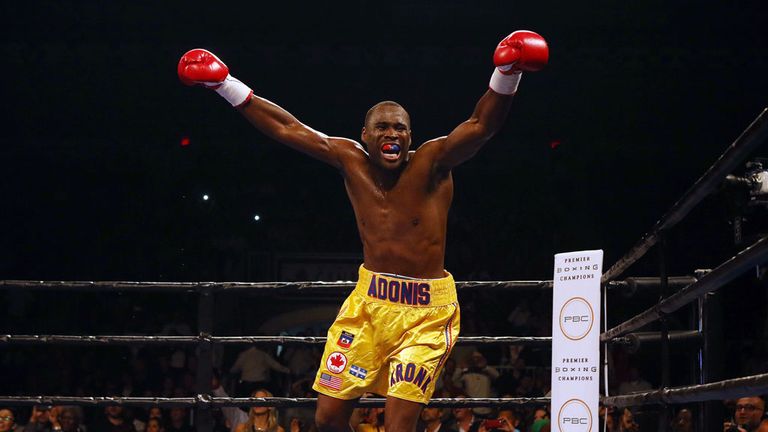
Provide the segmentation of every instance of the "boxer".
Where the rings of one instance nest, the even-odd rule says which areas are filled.
[[[427,141],[415,151],[410,151],[412,141],[411,124],[408,112],[396,102],[386,101],[374,105],[366,115],[359,142],[351,139],[329,136],[305,125],[281,107],[254,94],[250,88],[232,76],[224,63],[213,54],[203,49],[195,49],[184,54],[178,65],[178,74],[183,84],[207,86],[223,97],[260,131],[273,139],[334,167],[341,172],[355,215],[364,253],[357,286],[343,304],[331,329],[313,388],[319,393],[315,420],[320,431],[347,432],[355,400],[368,391],[386,396],[385,425],[387,432],[413,432],[421,410],[433,394],[435,381],[456,340],[459,330],[459,309],[453,277],[444,269],[447,217],[453,194],[452,169],[473,156],[503,125],[523,71],[538,71],[548,62],[548,46],[542,37],[531,31],[516,31],[498,43],[493,57],[495,66],[487,92],[481,97],[469,119],[457,126],[450,134]]]

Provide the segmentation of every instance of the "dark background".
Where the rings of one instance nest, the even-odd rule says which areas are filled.
[[[606,268],[637,242],[765,107],[768,90],[768,6],[763,2],[642,1],[548,2],[466,1],[337,2],[119,2],[41,1],[0,3],[3,106],[0,273],[1,279],[276,280],[275,257],[288,253],[360,255],[361,247],[340,176],[330,168],[268,140],[244,121],[215,93],[179,84],[175,63],[186,50],[200,46],[212,50],[259,95],[275,101],[309,125],[328,134],[358,138],[366,109],[383,98],[401,102],[411,114],[415,144],[444,134],[468,117],[493,71],[491,56],[499,40],[516,29],[534,29],[550,44],[550,66],[538,73],[525,73],[507,124],[474,159],[454,171],[456,190],[450,218],[446,266],[460,279],[550,279],[554,252],[604,248]],[[670,237],[671,274],[689,274],[696,268],[712,268],[742,248],[732,240],[730,194],[720,192],[708,199]],[[745,337],[760,339],[765,315],[765,287],[751,279],[743,283],[744,293],[725,300],[740,312],[728,323]],[[624,276],[657,274],[654,252]],[[611,319],[624,319],[654,302],[652,295],[646,304],[631,301]],[[746,225],[749,236],[760,231],[763,213],[758,213]],[[34,331],[35,325],[14,320],[14,327]]]
[[[215,265],[222,252],[359,252],[361,248],[340,177],[331,169],[269,141],[212,93],[180,85],[174,72],[179,56],[192,47],[205,47],[217,53],[255,92],[284,106],[302,121],[329,134],[358,138],[366,108],[383,98],[399,101],[411,112],[415,143],[445,134],[469,116],[492,71],[491,56],[496,43],[514,29],[533,29],[548,38],[552,60],[545,71],[525,75],[507,125],[473,160],[455,170],[456,191],[449,232],[447,266],[461,276],[483,266],[496,278],[547,278],[554,252],[591,248],[604,248],[608,266],[645,232],[765,107],[768,82],[766,7],[757,2],[592,2],[588,4],[451,1],[359,2],[350,3],[299,2],[214,5],[204,2],[3,2],[2,56],[5,67],[2,161],[3,239],[0,273],[6,278],[119,279],[243,279],[243,273],[226,274]],[[680,272],[716,264],[730,230],[720,218],[702,221],[710,234],[695,233],[694,244],[704,247],[691,263],[681,263]],[[251,270],[250,279],[275,277]],[[183,136],[191,139],[188,148],[179,145]]]

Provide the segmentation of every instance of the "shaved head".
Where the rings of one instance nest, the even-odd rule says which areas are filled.
[[[365,119],[364,126],[368,126],[370,118],[375,112],[384,107],[395,107],[401,109],[406,113],[406,117],[408,121],[408,126],[410,129],[410,120],[409,116],[407,112],[401,105],[396,102],[392,101],[383,101],[376,104],[369,109],[366,114]]]

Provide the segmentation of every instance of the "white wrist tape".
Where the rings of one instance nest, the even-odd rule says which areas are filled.
[[[495,68],[490,80],[489,87],[495,92],[500,94],[509,95],[516,93],[522,74],[522,72],[507,75],[503,74],[498,68],[496,70]]]
[[[249,87],[230,75],[229,74],[215,91],[229,102],[234,107],[241,105],[249,100],[252,94],[252,90]]]

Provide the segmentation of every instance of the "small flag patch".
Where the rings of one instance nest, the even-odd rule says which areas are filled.
[[[350,375],[363,379],[365,379],[368,371],[356,365],[351,365],[350,368],[350,372],[349,370]]]
[[[348,349],[351,345],[354,339],[354,334],[351,333],[346,331],[342,331],[342,332],[336,344],[342,348]]]
[[[335,352],[330,355],[326,361],[326,366],[329,371],[336,374],[342,373],[346,368],[348,360],[344,354],[340,352]]]
[[[342,382],[342,378],[325,373],[321,373],[318,383],[323,386],[329,388],[336,390],[340,390]]]

